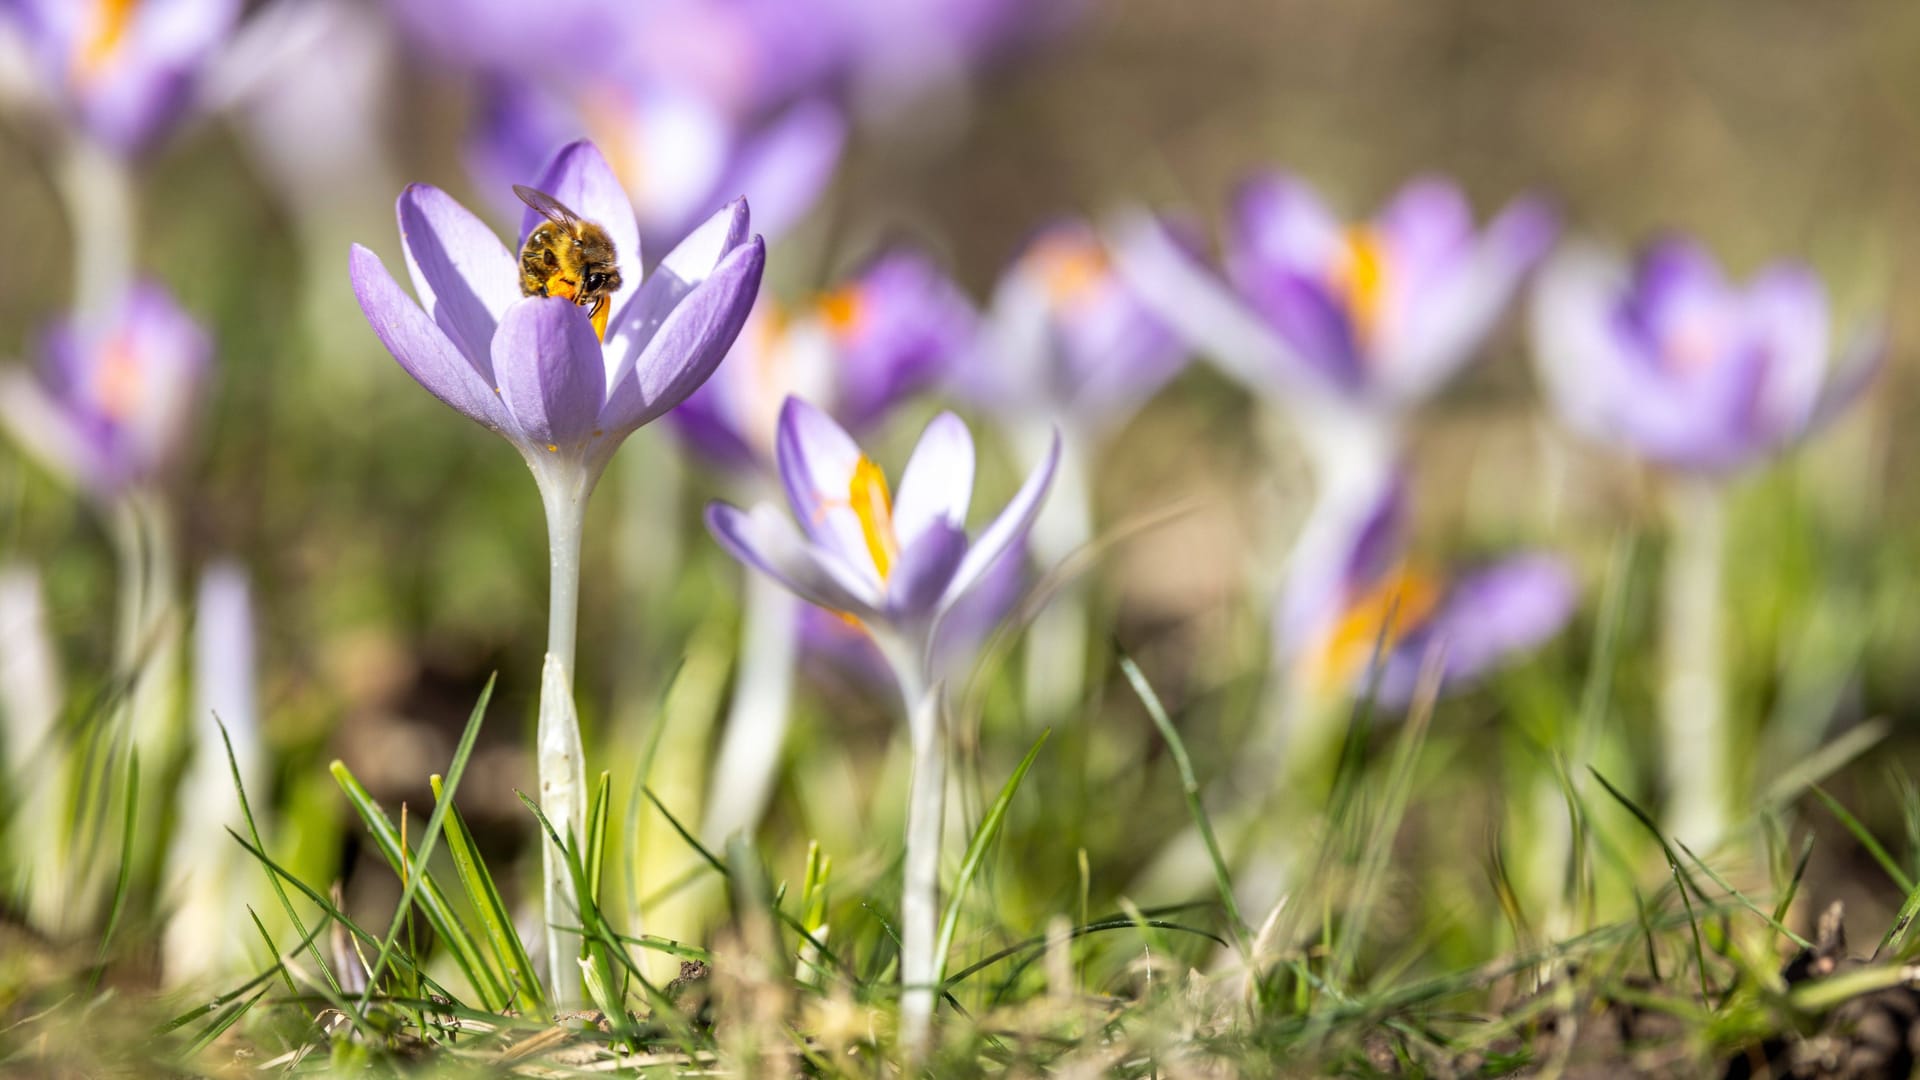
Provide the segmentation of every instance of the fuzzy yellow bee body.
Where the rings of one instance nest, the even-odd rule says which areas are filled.
[[[515,184],[515,195],[547,219],[528,234],[519,254],[521,293],[526,296],[559,296],[587,308],[596,332],[604,339],[611,297],[622,285],[614,243],[604,227],[584,219],[549,194]]]

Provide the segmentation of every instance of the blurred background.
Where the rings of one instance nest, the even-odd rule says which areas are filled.
[[[844,125],[838,162],[771,240],[764,297],[802,303],[896,243],[926,251],[978,306],[1033,232],[1062,216],[1105,217],[1135,204],[1184,213],[1214,234],[1236,183],[1275,165],[1307,177],[1341,215],[1361,219],[1416,174],[1455,177],[1483,217],[1529,191],[1556,201],[1570,232],[1629,247],[1669,228],[1695,234],[1740,277],[1774,257],[1805,258],[1827,283],[1841,325],[1883,310],[1892,322],[1889,361],[1862,403],[1804,447],[1729,481],[1727,599],[1729,698],[1763,785],[1784,747],[1815,745],[1871,716],[1890,720],[1891,735],[1843,769],[1832,790],[1887,837],[1906,830],[1889,773],[1913,767],[1920,645],[1920,509],[1902,466],[1915,459],[1910,325],[1897,298],[1913,283],[1920,230],[1920,14],[1895,2],[1695,4],[1089,0],[1083,4],[980,5],[976,23],[885,27],[882,5],[852,9],[876,37],[810,75],[804,50],[770,60],[764,87],[716,77],[721,4],[674,4],[644,35],[647,78],[723,103],[742,131],[761,131],[796,102],[818,102]],[[550,5],[554,38],[479,32],[495,7],[394,2],[322,4],[315,31],[274,4],[245,4],[228,42],[253,52],[211,62],[204,103],[134,157],[137,271],[161,279],[215,342],[208,397],[165,489],[177,508],[180,582],[229,557],[249,572],[258,627],[259,732],[276,843],[311,881],[342,880],[351,910],[384,911],[398,893],[324,770],[342,758],[385,805],[422,807],[484,682],[498,672],[493,710],[461,792],[462,809],[492,857],[537,877],[524,808],[545,615],[545,531],[525,466],[497,440],[421,393],[378,345],[347,287],[346,250],[359,241],[398,265],[392,200],[409,181],[442,186],[508,233],[516,220],[480,137],[509,76],[550,88],[601,62],[591,4]],[[1247,583],[1275,580],[1311,496],[1308,470],[1245,389],[1198,363],[1157,396],[1094,461],[1096,523],[1089,686],[1017,801],[992,895],[999,920],[1035,933],[1053,912],[1111,908],[1187,821],[1162,743],[1111,662],[1116,647],[1135,658],[1177,716],[1204,783],[1229,785],[1267,670],[1268,599]],[[1577,568],[1583,601],[1568,631],[1526,661],[1442,703],[1420,774],[1392,911],[1442,959],[1470,960],[1502,945],[1487,854],[1524,841],[1548,735],[1589,693],[1596,615],[1611,580],[1625,604],[1603,725],[1611,780],[1654,800],[1662,767],[1652,719],[1663,527],[1650,470],[1564,432],[1542,400],[1517,312],[1460,379],[1408,421],[1417,546],[1439,558],[1472,557],[1519,543],[1560,551]],[[666,804],[691,820],[721,794],[705,789],[739,631],[742,572],[699,527],[698,508],[740,489],[657,426],[641,432],[602,482],[588,521],[578,693],[591,763],[630,795],[640,760]],[[905,780],[890,691],[827,663],[803,663],[779,784],[759,835],[776,877],[796,877],[809,839],[834,855],[850,896],[888,873]],[[39,571],[71,710],[103,689],[113,668],[114,545],[89,502],[12,445],[0,453],[0,556]],[[0,357],[29,363],[40,327],[74,303],[71,204],[61,197],[58,123],[20,92],[0,118]],[[967,688],[963,783],[989,796],[1037,732],[1019,708],[1017,642],[1000,638]],[[673,887],[697,858],[636,810],[629,902],[650,901],[648,931],[696,936],[712,902]],[[1889,911],[1900,897],[1816,807],[1797,819],[1833,840],[1817,847],[1810,891]],[[987,460],[978,506],[1009,495],[1030,458],[974,423]],[[873,436],[892,468],[945,396],[927,392]],[[739,192],[715,190],[711,205],[643,222],[666,238]],[[694,154],[663,121],[655,155]],[[38,78],[16,50],[9,86]],[[1781,724],[1809,737],[1770,743]]]

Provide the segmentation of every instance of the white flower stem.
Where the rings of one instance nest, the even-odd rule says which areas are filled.
[[[1083,701],[1088,651],[1087,616],[1087,591],[1070,578],[1035,618],[1026,635],[1024,702],[1028,722],[1036,727],[1059,720]],[[1064,437],[1051,493],[1039,512],[1029,538],[1037,563],[1050,573],[1088,545],[1093,533],[1093,492],[1080,439]],[[1023,461],[1043,457],[1052,436],[1052,425],[1041,425],[1014,440],[1021,444]]]
[[[536,468],[547,516],[550,548],[549,639],[543,669],[536,741],[540,808],[563,839],[578,843],[584,835],[586,789],[583,751],[573,694],[581,552],[585,505],[593,480],[583,469],[578,475],[559,469],[543,474]],[[574,958],[578,951],[560,925],[579,926],[578,903],[562,852],[548,842],[543,845],[543,896],[551,998],[556,1009],[574,1008],[582,999],[580,969]]]
[[[134,184],[127,162],[83,134],[68,135],[56,165],[56,185],[66,206],[73,243],[73,304],[83,317],[99,316],[119,300],[131,279],[136,230],[136,202]]]
[[[900,1035],[902,1048],[910,1060],[919,1061],[926,1053],[942,960],[937,955],[940,850],[943,835],[946,774],[946,751],[941,688],[930,683],[924,643],[908,643],[877,632],[874,639],[895,673],[908,725],[913,762],[906,827],[901,910],[901,974]]]
[[[1724,674],[1725,494],[1713,480],[1676,477],[1667,490],[1671,541],[1663,574],[1660,713],[1668,798],[1666,825],[1669,833],[1701,852],[1723,838],[1734,803],[1732,753]]]
[[[790,703],[798,641],[800,602],[782,584],[760,573],[747,574],[740,663],[720,747],[713,768],[702,835],[707,843],[719,846],[734,832],[754,830],[771,799],[790,717]]]

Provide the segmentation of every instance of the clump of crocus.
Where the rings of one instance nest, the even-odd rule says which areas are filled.
[[[971,436],[959,418],[945,412],[930,422],[901,475],[896,499],[881,468],[825,413],[799,399],[790,399],[782,411],[775,451],[792,518],[767,503],[748,511],[720,502],[708,507],[707,526],[732,555],[813,603],[839,612],[862,625],[888,663],[899,688],[913,751],[913,778],[907,825],[901,926],[902,1034],[910,1049],[922,1047],[942,970],[935,946],[939,857],[944,800],[946,748],[940,689],[934,678],[934,642],[957,606],[1024,537],[1041,505],[1059,456],[1057,440],[1006,507],[973,539],[965,531],[976,464]]]
[[[1673,540],[1664,572],[1662,717],[1668,775],[1668,825],[1691,844],[1708,845],[1720,840],[1737,810],[1742,786],[1729,765],[1737,756],[1725,697],[1723,606],[1725,536],[1723,479],[1760,464],[1827,424],[1860,394],[1879,364],[1884,342],[1877,326],[1855,331],[1839,361],[1834,361],[1827,296],[1819,280],[1804,266],[1779,262],[1760,271],[1743,287],[1728,281],[1707,251],[1681,238],[1667,238],[1650,245],[1631,266],[1617,256],[1584,246],[1559,255],[1542,275],[1533,320],[1538,364],[1551,398],[1571,427],[1665,469]]]
[[[526,460],[540,490],[549,525],[551,584],[548,653],[543,678],[538,755],[543,808],[558,829],[583,836],[584,770],[572,697],[582,521],[587,499],[614,451],[630,433],[676,406],[706,380],[734,342],[755,299],[764,262],[764,243],[749,235],[745,202],[730,204],[692,233],[643,279],[638,226],[627,196],[599,150],[582,141],[563,148],[533,184],[611,237],[625,290],[612,297],[604,341],[597,334],[587,309],[565,298],[521,296],[518,259],[482,221],[436,187],[411,185],[398,201],[400,231],[417,300],[405,293],[375,255],[356,244],[350,261],[354,291],[378,337],[408,374],[447,405],[505,438]],[[547,851],[547,925],[563,925],[573,917],[564,867]],[[557,1000],[577,999],[578,973],[550,929],[549,960]],[[546,219],[530,209],[522,224],[521,240]]]
[[[1040,231],[1001,276],[975,348],[953,374],[956,389],[995,416],[1010,442],[1023,453],[1035,453],[1056,428],[1063,433],[1062,465],[1054,494],[1033,529],[1033,551],[1042,564],[1059,565],[1092,541],[1094,517],[1092,463],[1105,441],[1181,369],[1187,354],[1186,346],[1117,272],[1097,233],[1084,221],[1062,220]],[[1026,637],[1026,706],[1031,717],[1053,717],[1080,703],[1087,661],[1086,610],[1081,590],[1067,586],[1042,613]]]
[[[905,249],[885,252],[844,283],[790,310],[762,301],[716,375],[669,415],[675,430],[698,455],[724,472],[743,501],[756,501],[775,484],[774,444],[780,409],[790,394],[816,402],[857,433],[875,429],[909,398],[940,381],[973,340],[976,316],[965,296],[927,256]],[[742,653],[709,791],[726,793],[708,805],[701,833],[714,844],[757,823],[772,793],[786,733],[797,649],[808,640],[836,645],[830,630],[800,637],[803,603],[775,584],[757,579],[748,583],[743,614]]]

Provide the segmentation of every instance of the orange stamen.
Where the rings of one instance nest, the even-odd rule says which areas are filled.
[[[611,303],[603,296],[594,307],[590,314],[590,321],[599,339],[604,342],[611,308]]]
[[[102,358],[95,374],[94,392],[102,410],[113,420],[126,420],[137,409],[143,382],[139,354],[125,338],[115,338],[104,346]]]
[[[856,464],[850,482],[849,496],[851,507],[860,523],[866,546],[881,579],[886,579],[898,554],[898,545],[891,518],[891,496],[884,473],[872,460],[862,455]]]
[[[84,45],[76,62],[78,75],[84,81],[89,81],[99,76],[120,49],[138,5],[138,0],[98,0],[95,9],[95,24],[93,32]]]
[[[838,337],[847,337],[856,332],[866,316],[865,299],[857,285],[847,285],[826,294],[820,298],[817,305],[819,313],[829,329]]]
[[[1090,297],[1106,281],[1110,271],[1108,259],[1099,246],[1081,235],[1049,237],[1038,244],[1028,257],[1054,305],[1066,306]]]
[[[1407,634],[1430,619],[1437,608],[1442,593],[1441,584],[1434,576],[1402,566],[1393,570],[1350,605],[1317,646],[1303,657],[1304,674],[1325,693],[1347,688],[1371,660],[1376,642],[1380,643],[1383,653],[1391,651]]]
[[[1333,287],[1343,298],[1361,345],[1370,344],[1377,334],[1384,306],[1386,284],[1389,271],[1389,254],[1379,234],[1371,228],[1362,226],[1348,229],[1342,239],[1341,261],[1334,271]]]

